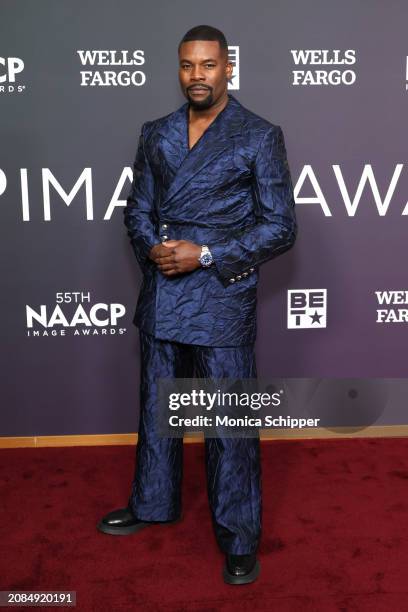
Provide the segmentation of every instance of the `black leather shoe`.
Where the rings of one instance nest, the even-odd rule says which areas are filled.
[[[256,557],[256,553],[241,555],[237,555],[226,553],[226,562],[223,571],[223,578],[226,583],[235,585],[238,584],[245,584],[253,582],[257,579],[260,571],[260,564]]]
[[[173,521],[162,522],[144,521],[137,519],[133,514],[129,507],[112,511],[102,518],[102,519],[97,526],[97,529],[102,532],[111,535],[127,535],[135,533],[148,526],[160,524],[172,524],[177,522],[181,519],[177,519]]]

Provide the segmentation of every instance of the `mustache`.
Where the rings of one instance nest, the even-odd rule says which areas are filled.
[[[192,89],[198,88],[207,89],[208,91],[212,91],[212,88],[209,87],[204,85],[193,85],[195,86],[190,86],[187,88],[187,92],[188,91]]]

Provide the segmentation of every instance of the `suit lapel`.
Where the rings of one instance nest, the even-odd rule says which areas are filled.
[[[163,163],[167,165],[164,171],[174,178],[184,159],[188,151],[185,139],[186,123],[186,118],[188,110],[188,103],[185,103],[176,111],[169,115],[165,124],[158,129],[158,133],[160,137],[159,145],[162,155]],[[169,184],[174,180],[170,179]]]
[[[232,95],[228,93],[229,99],[228,103],[212,122],[192,148],[188,149],[188,116],[189,104],[186,103],[170,116],[166,131],[160,130],[160,134],[165,140],[163,150],[166,160],[174,174],[174,177],[161,204],[163,206],[187,183],[199,172],[231,145],[231,138],[235,135],[241,133],[242,120],[241,105]]]

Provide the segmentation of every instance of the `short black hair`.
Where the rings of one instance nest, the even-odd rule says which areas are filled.
[[[187,31],[180,42],[178,47],[178,51],[180,51],[180,47],[184,42],[200,40],[218,41],[221,49],[228,58],[228,46],[226,38],[222,31],[214,27],[207,25],[199,25],[194,27]]]

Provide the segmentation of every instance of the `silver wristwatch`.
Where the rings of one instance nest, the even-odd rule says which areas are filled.
[[[211,253],[207,245],[203,245],[202,244],[200,257],[198,259],[202,267],[209,267],[211,266],[213,262],[213,258]]]

